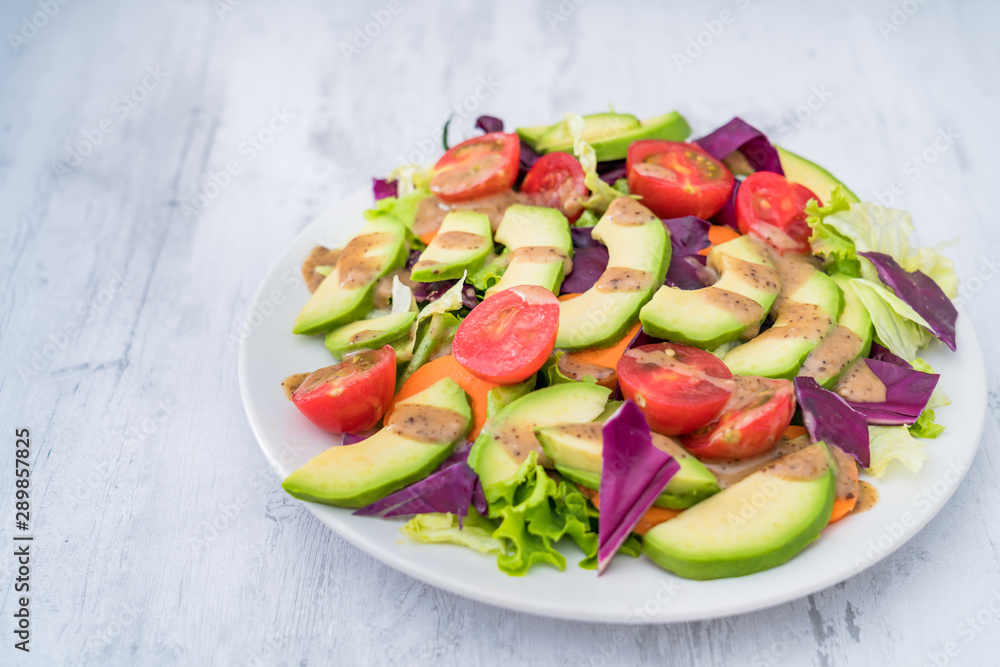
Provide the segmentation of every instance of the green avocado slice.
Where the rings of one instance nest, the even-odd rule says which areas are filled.
[[[380,215],[365,224],[358,235],[349,241],[340,254],[337,265],[323,281],[299,314],[293,328],[293,333],[307,335],[320,333],[363,317],[372,308],[374,287],[378,279],[404,265],[408,255],[406,240],[406,231],[402,223],[390,216]]]
[[[499,282],[486,291],[486,296],[519,285],[538,285],[557,294],[566,272],[567,259],[572,257],[573,250],[568,221],[560,211],[555,208],[519,205],[511,205],[505,212],[494,239],[508,248],[511,252],[510,260]]]
[[[741,576],[772,568],[789,560],[817,538],[830,519],[834,502],[836,464],[826,445],[820,442],[790,454],[648,531],[643,540],[645,554],[660,566],[684,578],[702,580]]]
[[[828,204],[831,200],[833,191],[838,187],[843,187],[848,202],[857,204],[861,200],[843,183],[834,176],[830,172],[806,159],[775,145],[778,154],[782,169],[787,180],[794,183],[798,183],[807,187],[818,197],[823,204]]]
[[[411,280],[419,282],[431,282],[460,278],[467,272],[471,273],[481,268],[493,247],[492,232],[489,217],[484,214],[468,210],[454,210],[445,215],[437,234],[421,255],[411,271]]]
[[[873,338],[873,324],[869,313],[850,285],[851,278],[843,274],[833,274],[831,277],[841,290],[844,300],[844,306],[838,324],[830,334],[809,353],[798,372],[798,376],[811,376],[823,387],[830,388],[854,361],[868,356]]]
[[[599,421],[538,428],[535,432],[545,454],[554,464],[556,469],[568,479],[589,488],[599,489],[602,469],[602,452],[603,446],[602,425]],[[673,476],[655,503],[657,506],[675,509],[684,509],[695,504],[719,491],[717,480],[707,468],[672,438],[654,433],[653,438],[654,445],[673,456],[680,466],[680,470]]]
[[[638,319],[640,309],[663,283],[671,252],[669,237],[661,220],[639,202],[629,197],[620,197],[613,201],[592,231],[592,236],[608,246],[609,256],[608,267],[593,287],[575,298],[560,302],[560,316],[556,344],[557,348],[573,350],[594,347],[606,347],[618,342]]]
[[[602,113],[583,116],[585,125],[581,138],[593,146],[598,161],[624,159],[632,142],[644,139],[658,139],[672,141],[683,141],[691,135],[691,129],[686,120],[677,111],[640,121],[634,114]],[[573,153],[573,141],[566,119],[551,126],[518,128],[517,132],[522,140],[540,153],[559,152]]]
[[[714,285],[694,290],[687,290],[666,286],[661,287],[640,312],[640,319],[646,332],[656,337],[705,349],[712,349],[741,337],[751,337],[755,335],[779,293],[780,285],[778,274],[762,242],[750,235],[744,235],[714,247],[709,251],[708,264],[719,272],[720,278]]]
[[[312,459],[285,479],[282,486],[291,495],[299,499],[344,507],[363,507],[427,476],[451,453],[455,445],[464,438],[471,425],[471,411],[465,392],[451,378],[443,378],[417,394],[398,402],[385,427],[366,439],[353,445],[331,447]]]
[[[376,349],[407,334],[411,325],[416,317],[416,312],[406,312],[386,315],[370,319],[363,319],[340,327],[327,333],[325,339],[325,345],[335,358],[342,359],[349,353],[363,349]]]

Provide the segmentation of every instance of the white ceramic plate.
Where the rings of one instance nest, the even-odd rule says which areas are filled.
[[[925,357],[942,375],[940,385],[954,402],[938,412],[939,421],[948,427],[944,435],[926,446],[930,458],[917,475],[893,465],[886,477],[874,481],[882,498],[873,509],[825,529],[820,539],[783,566],[745,577],[704,582],[681,580],[644,558],[618,557],[602,577],[575,565],[583,554],[571,545],[565,548],[568,564],[565,572],[539,565],[523,578],[510,577],[497,570],[495,558],[456,546],[416,544],[401,536],[399,521],[351,516],[351,511],[307,502],[309,509],[339,535],[390,566],[430,584],[493,605],[553,617],[606,622],[657,623],[706,619],[761,609],[806,596],[853,576],[896,550],[925,526],[949,499],[972,462],[983,430],[986,402],[986,382],[981,350],[970,320],[962,312],[958,324],[958,355],[936,343]],[[280,384],[287,375],[314,370],[332,363],[321,337],[294,336],[291,331],[296,314],[309,297],[298,268],[314,244],[335,244],[358,230],[362,223],[361,211],[372,206],[371,193],[361,190],[315,221],[282,253],[264,279],[248,311],[239,357],[240,389],[249,421],[263,451],[281,479],[336,440],[313,426],[285,399]]]

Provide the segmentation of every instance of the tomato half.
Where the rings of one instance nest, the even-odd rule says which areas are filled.
[[[448,150],[435,166],[435,172],[429,188],[442,202],[454,203],[476,199],[511,189],[516,179],[519,167],[520,141],[518,135],[495,132],[479,136],[461,143]]]
[[[812,198],[822,205],[818,197],[809,189],[799,183],[791,183],[782,176],[771,172],[756,172],[747,177],[740,186],[736,198],[736,218],[740,231],[745,234],[751,231],[781,252],[810,252],[809,240],[812,231],[806,222],[805,205]]]
[[[786,379],[770,379],[753,376],[735,376],[736,390],[716,421],[695,432],[682,437],[682,444],[698,458],[711,459],[738,459],[756,456],[772,449],[789,425],[795,409],[794,384]]]
[[[627,176],[630,193],[642,196],[642,203],[661,218],[672,218],[692,215],[706,220],[718,213],[726,202],[735,182],[734,176],[724,165],[695,144],[660,140],[641,140],[630,144],[627,156]]]
[[[567,153],[555,152],[543,156],[533,165],[526,175],[519,192],[531,195],[532,204],[559,209],[571,223],[576,221],[583,213],[582,201],[590,194],[585,182],[585,174],[578,160]]]
[[[452,343],[452,353],[458,362],[476,376],[497,384],[514,384],[525,380],[539,370],[550,355],[554,347],[558,327],[559,313],[558,300],[550,291],[538,286],[524,285],[510,288],[492,295],[475,307],[459,326]]]
[[[663,342],[636,347],[627,351],[618,362],[617,369],[619,385],[624,396],[634,401],[643,410],[653,430],[666,435],[677,435],[695,430],[713,421],[730,398],[734,385],[730,371],[720,359],[708,352],[684,345]]]
[[[353,355],[336,365],[319,369],[310,374],[292,394],[292,401],[302,414],[318,427],[329,432],[339,434],[347,432],[356,433],[370,429],[376,425],[391,402],[394,394],[396,377],[396,365],[395,352],[391,346],[387,345],[381,349],[362,352]]]

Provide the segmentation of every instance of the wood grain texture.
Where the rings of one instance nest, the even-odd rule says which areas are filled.
[[[1000,235],[993,198],[1000,104],[1000,5],[988,2],[912,2],[907,16],[892,2],[809,3],[714,0],[708,3],[609,3],[592,0],[487,3],[401,0],[395,15],[387,2],[232,2],[117,2],[70,2],[22,44],[0,48],[0,419],[5,459],[13,458],[13,427],[33,429],[35,526],[32,654],[23,657],[11,648],[12,558],[0,558],[1,664],[282,665],[554,665],[993,665],[1000,650],[1000,617],[987,606],[1000,592],[1000,388],[992,337],[1000,323],[999,281]],[[711,622],[635,628],[556,621],[495,609],[429,587],[387,568],[335,536],[283,492],[252,437],[240,404],[234,347],[251,295],[279,250],[324,208],[405,160],[437,157],[441,122],[453,111],[461,133],[484,111],[516,125],[556,120],[564,111],[597,111],[609,105],[645,117],[680,108],[701,133],[738,113],[796,151],[818,160],[869,200],[900,182],[894,205],[913,211],[923,243],[963,237],[951,254],[966,285],[966,306],[988,348],[990,417],[974,467],[947,507],[922,533],[889,559],[829,590],[777,608]],[[28,1],[2,3],[0,27],[15,34],[39,7]],[[348,59],[343,50],[374,13],[392,19]],[[55,168],[81,140],[94,144],[76,167]],[[679,66],[676,59],[701,32],[701,53]],[[0,506],[14,505],[9,473],[0,487]],[[954,140],[935,154],[934,137],[950,130]],[[926,169],[911,161],[928,150]],[[240,173],[220,177],[232,162]]]

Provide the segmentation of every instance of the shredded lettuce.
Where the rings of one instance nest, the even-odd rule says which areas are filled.
[[[937,438],[945,429],[945,427],[935,422],[935,413],[933,409],[927,408],[922,411],[916,422],[908,427],[909,432],[913,437],[932,439]]]
[[[561,570],[565,569],[565,557],[553,546],[565,536],[571,537],[586,555],[580,565],[589,566],[590,560],[596,560],[597,536],[591,525],[592,512],[585,497],[571,484],[565,481],[555,482],[538,462],[538,453],[533,451],[511,478],[484,488],[489,504],[491,519],[499,520],[500,524],[493,536],[504,544],[504,553],[500,554],[497,561],[500,570],[512,576],[523,576],[534,564],[547,563]]]
[[[882,477],[885,473],[888,466],[893,460],[898,461],[909,471],[915,473],[919,471],[927,457],[925,451],[926,442],[915,439],[906,426],[881,426],[869,425],[871,465],[867,470],[873,477]]]
[[[559,350],[552,355],[543,365],[539,374],[543,382],[544,386],[555,386],[553,385],[575,382],[581,382],[596,383],[597,379],[593,376],[588,374],[583,376],[578,379],[574,379],[567,376],[559,369],[559,362],[566,353],[564,350]]]
[[[504,544],[493,536],[497,526],[471,508],[460,528],[460,517],[451,513],[429,513],[416,515],[400,529],[405,535],[416,541],[424,543],[449,543],[467,547],[483,553],[502,554]]]
[[[916,357],[919,349],[925,346],[933,339],[925,320],[914,310],[880,282],[859,278],[850,280],[851,286],[870,314],[879,342],[895,354],[910,362]]]
[[[477,290],[483,292],[489,289],[499,283],[510,261],[511,253],[507,248],[499,255],[491,255],[487,260],[483,267],[468,276],[468,282]]]
[[[464,276],[437,299],[427,304],[418,314],[411,328],[408,344],[402,352],[397,351],[397,362],[409,362],[397,381],[397,388],[401,386],[418,368],[431,359],[433,354],[449,344],[462,319],[457,313],[463,306],[463,291],[465,280]]]
[[[574,142],[574,153],[580,162],[585,174],[584,182],[592,194],[583,204],[584,208],[600,213],[604,212],[613,200],[628,194],[602,180],[597,171],[597,158],[596,153],[592,146],[582,138],[586,123],[582,116],[570,113],[566,115],[568,130]]]
[[[389,215],[401,222],[405,227],[410,237],[414,239],[412,230],[416,217],[417,208],[421,201],[431,195],[431,191],[424,186],[399,197],[386,197],[375,202],[374,208],[364,211],[363,215],[366,220],[371,220],[381,215]]]
[[[487,419],[491,419],[502,409],[514,401],[526,395],[535,389],[537,373],[521,383],[513,385],[500,385],[489,390],[487,394]]]

